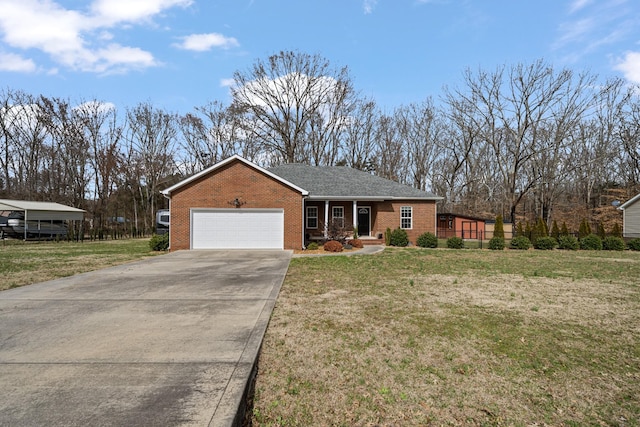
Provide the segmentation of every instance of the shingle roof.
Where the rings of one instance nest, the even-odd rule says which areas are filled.
[[[283,164],[266,170],[309,192],[309,198],[360,199],[421,199],[438,200],[442,198],[430,192],[424,191],[370,174],[366,172],[347,167],[333,166],[325,166],[319,167],[300,164]]]

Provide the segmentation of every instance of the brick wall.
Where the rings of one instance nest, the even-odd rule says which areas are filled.
[[[302,249],[302,228],[303,224],[302,211],[303,196],[297,191],[268,176],[238,160],[231,162],[192,182],[174,191],[171,196],[171,214],[170,241],[171,251],[190,249],[190,208],[235,208],[229,202],[238,198],[242,204],[238,209],[255,208],[284,208],[284,249]]]
[[[436,234],[435,222],[436,220],[436,205],[435,201],[426,201],[408,200],[406,201],[394,201],[375,203],[372,216],[372,232],[374,236],[380,233],[384,233],[388,227],[393,230],[400,226],[401,207],[406,206],[412,206],[412,210],[413,224],[412,229],[406,229],[408,236],[410,242],[415,246],[417,237],[426,232]]]

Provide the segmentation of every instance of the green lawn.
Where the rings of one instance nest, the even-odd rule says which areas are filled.
[[[387,249],[381,255],[367,256],[298,258],[293,259],[270,323],[260,358],[253,415],[253,425],[293,426],[376,425],[605,425],[638,426],[640,417],[640,252],[438,250],[408,249]]]
[[[160,254],[162,252],[152,252],[149,248],[149,239],[127,239],[121,240],[74,242],[40,242],[0,241],[0,290],[16,287],[99,269],[132,261]]]

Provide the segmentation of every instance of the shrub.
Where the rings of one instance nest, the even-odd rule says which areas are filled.
[[[604,251],[605,250],[614,251],[623,251],[625,248],[625,244],[623,239],[618,237],[612,236],[608,236],[602,242]]]
[[[496,236],[491,239],[490,240],[488,245],[489,249],[494,250],[503,250],[505,247],[505,240],[502,238]]]
[[[384,236],[385,240],[385,244],[386,246],[390,246],[391,244],[391,230],[388,226],[385,232]]]
[[[602,250],[602,239],[597,235],[592,233],[581,239],[580,240],[580,248],[584,250]]]
[[[154,251],[164,251],[168,250],[169,246],[169,235],[170,234],[166,233],[161,235],[156,234],[152,235],[152,236],[149,242],[150,249]]]
[[[330,240],[325,243],[323,247],[325,251],[332,252],[342,252],[343,250],[343,244],[338,241],[334,240]]]
[[[636,251],[640,251],[640,238],[630,240],[627,244],[627,247],[631,250]]]
[[[312,242],[308,244],[307,247],[308,250],[315,250],[319,249],[319,244],[316,242]]]
[[[571,235],[561,235],[558,240],[559,245],[558,246],[559,249],[568,250],[575,250],[579,249],[580,245],[578,240],[575,236]]]
[[[513,238],[510,243],[510,248],[513,249],[524,250],[528,250],[531,246],[531,242],[528,237],[524,236],[518,236],[514,238]]]
[[[622,238],[622,231],[618,223],[615,223],[613,226],[611,233],[612,236]]]
[[[434,234],[427,232],[424,233],[418,237],[416,242],[417,246],[425,248],[437,248],[438,244],[438,240],[436,236]]]
[[[493,236],[495,237],[504,239],[504,226],[503,219],[502,215],[498,215],[495,221],[494,232]]]
[[[447,248],[454,249],[463,249],[464,247],[464,242],[462,238],[455,236],[454,237],[448,238],[446,244],[447,244]]]
[[[539,250],[551,250],[555,248],[558,244],[558,242],[552,237],[547,236],[545,237],[539,237],[534,245],[535,248]]]
[[[404,247],[409,244],[408,235],[405,230],[398,227],[391,232],[390,239],[390,245],[393,246]]]
[[[578,234],[579,239],[581,240],[591,234],[591,228],[589,224],[586,219],[583,218],[580,224]]]
[[[362,240],[358,239],[352,239],[347,242],[347,244],[351,245],[354,248],[363,248],[364,244],[363,244]]]

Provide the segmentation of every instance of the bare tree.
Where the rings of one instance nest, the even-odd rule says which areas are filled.
[[[548,142],[550,124],[555,122],[554,141],[556,145],[565,143],[568,130],[572,128],[584,110],[590,105],[585,90],[593,79],[582,75],[575,81],[573,73],[568,70],[555,71],[541,60],[532,64],[512,66],[506,73],[504,66],[492,73],[481,71],[475,76],[469,69],[465,74],[466,92],[458,91],[454,93],[467,108],[462,110],[480,131],[481,140],[490,147],[494,161],[493,166],[499,173],[504,191],[505,204],[509,209],[509,217],[513,223],[516,219],[516,209],[523,199],[541,179],[540,173],[532,173],[532,161],[539,152],[549,149]]]
[[[435,161],[439,158],[441,151],[440,140],[443,136],[445,128],[440,116],[440,112],[435,107],[431,98],[420,104],[411,104],[397,110],[394,116],[399,129],[400,138],[406,143],[407,157],[407,180],[416,188],[423,190],[432,189],[435,174],[434,167]]]
[[[371,171],[375,170],[376,137],[377,127],[380,115],[374,100],[358,100],[351,115],[348,117],[348,123],[345,130],[342,151],[342,155],[339,163],[356,169],[367,171]]]
[[[253,139],[263,146],[265,152],[275,153],[285,162],[310,162],[321,163],[334,161],[337,150],[333,145],[345,124],[345,120],[352,108],[354,92],[347,68],[334,70],[326,59],[321,56],[289,51],[284,51],[270,57],[266,60],[258,60],[247,73],[238,71],[234,75],[235,82],[232,92],[234,110],[244,116],[245,132]]]
[[[161,181],[175,172],[175,162],[174,158],[177,142],[177,131],[175,123],[175,116],[153,106],[148,103],[141,103],[127,111],[127,140],[129,145],[127,163],[128,161],[128,181],[134,198],[134,220],[136,224],[136,228],[140,228],[138,210],[143,213],[142,224],[145,230],[150,230],[155,221],[155,212],[160,201],[159,193]]]

